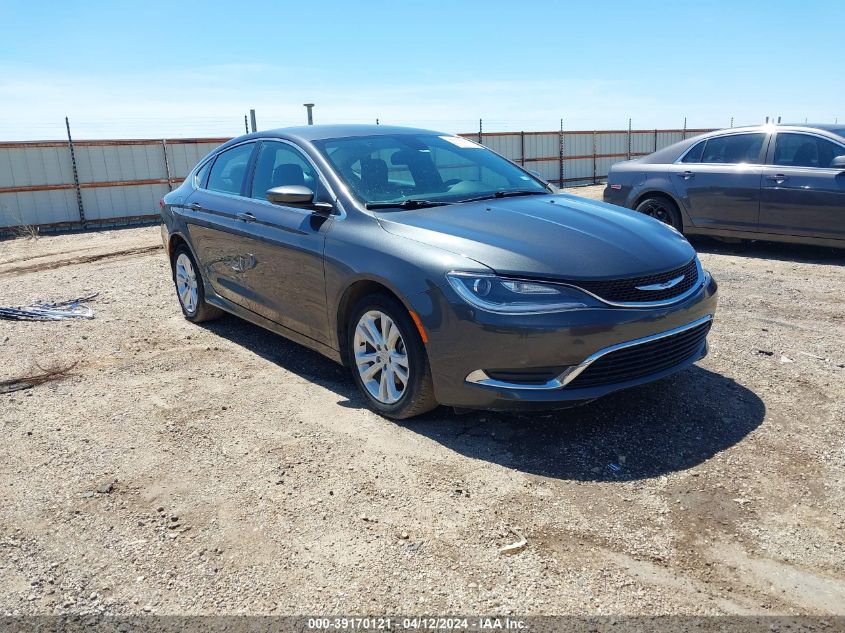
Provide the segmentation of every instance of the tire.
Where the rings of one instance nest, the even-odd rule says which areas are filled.
[[[347,324],[347,360],[355,382],[370,408],[385,417],[397,420],[411,418],[435,408],[439,404],[435,401],[429,361],[424,345],[417,329],[404,306],[394,299],[383,294],[373,294],[365,297],[357,303]],[[403,369],[407,371],[404,387],[402,383]],[[383,339],[386,328],[388,339]]]
[[[683,225],[679,210],[674,201],[667,197],[655,195],[645,199],[636,207],[636,211],[654,218],[676,229],[677,231],[682,232]]]
[[[182,312],[187,320],[196,323],[217,319],[224,314],[222,310],[205,302],[204,284],[195,259],[185,244],[180,244],[174,250],[171,262],[174,283]]]

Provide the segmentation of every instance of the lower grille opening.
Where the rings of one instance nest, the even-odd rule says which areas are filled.
[[[583,388],[627,382],[659,373],[681,364],[697,356],[701,352],[711,325],[710,321],[684,331],[652,341],[620,349],[602,356],[590,365],[567,386],[567,388]]]

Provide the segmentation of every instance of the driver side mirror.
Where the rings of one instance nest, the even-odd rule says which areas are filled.
[[[845,155],[835,156],[831,162],[830,168],[836,169],[845,170]]]
[[[325,202],[314,202],[314,192],[309,188],[303,185],[286,185],[269,189],[266,193],[266,197],[271,203],[286,206],[304,207],[316,212],[329,213],[333,210],[333,205]]]

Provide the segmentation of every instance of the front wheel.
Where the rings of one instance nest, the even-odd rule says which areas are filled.
[[[434,396],[430,368],[423,342],[406,309],[390,297],[378,294],[367,296],[358,303],[352,314],[348,331],[348,359],[355,382],[372,409],[388,418],[405,419],[421,414],[438,406]]]
[[[644,200],[636,207],[636,211],[654,218],[672,227],[681,232],[683,228],[680,213],[675,203],[668,198],[660,196],[653,196]]]

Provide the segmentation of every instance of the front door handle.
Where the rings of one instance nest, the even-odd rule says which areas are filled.
[[[187,205],[187,208],[194,211],[199,211],[203,210],[203,206],[197,203],[192,203]]]
[[[788,178],[785,174],[774,174],[776,175],[771,175],[767,176],[767,179],[774,181],[778,184],[780,184],[789,179]]]
[[[683,178],[684,180],[688,180],[694,177],[695,175],[693,172],[689,171],[685,171],[681,173],[679,173],[679,176]]]
[[[252,222],[256,220],[256,217],[252,213],[246,212],[241,212],[236,214],[236,219],[247,222]]]

